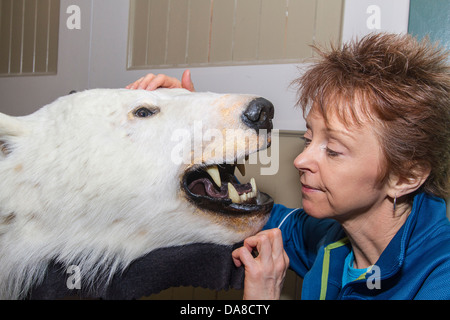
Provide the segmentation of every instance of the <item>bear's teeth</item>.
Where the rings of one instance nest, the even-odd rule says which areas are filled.
[[[241,203],[254,198],[256,197],[256,192],[255,194],[252,190],[252,192],[242,194],[241,196],[240,194],[240,199]]]
[[[235,187],[230,183],[228,183],[228,195],[230,199],[231,199],[233,203],[239,204],[251,199],[255,198],[257,195],[257,189],[256,185],[255,180],[254,178],[251,179],[252,191],[250,192],[239,195]]]
[[[237,203],[237,204],[241,203],[241,199],[237,191],[234,186],[230,183],[228,183],[228,193],[229,197],[232,201],[233,203]]]
[[[212,166],[214,167],[210,167],[206,170],[207,172],[208,173],[219,188],[222,186],[220,174],[217,166]]]
[[[255,198],[257,194],[257,189],[256,182],[254,178],[251,178],[250,182],[252,187],[252,192],[254,195]]]

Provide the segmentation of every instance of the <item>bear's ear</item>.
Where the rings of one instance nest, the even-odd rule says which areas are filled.
[[[0,140],[4,137],[11,137],[24,135],[26,131],[26,127],[24,123],[17,118],[0,113]]]
[[[0,159],[3,158],[11,153],[12,147],[11,141],[11,137],[15,137],[19,136],[24,135],[26,131],[26,127],[24,123],[17,118],[13,117],[0,113]]]

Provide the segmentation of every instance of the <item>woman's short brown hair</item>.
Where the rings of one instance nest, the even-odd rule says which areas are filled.
[[[432,170],[420,190],[441,197],[449,196],[450,160],[450,67],[448,63],[449,52],[426,39],[419,41],[410,35],[401,35],[380,33],[366,36],[359,41],[352,41],[339,48],[333,47],[329,50],[324,50],[314,47],[318,54],[318,60],[295,82],[299,87],[299,97],[298,102],[306,116],[312,106],[318,109],[325,118],[335,115],[346,125],[359,124],[370,119],[373,123],[375,131],[378,136],[386,161],[380,180],[387,178],[390,172],[406,179],[414,176],[417,166],[424,166]]]

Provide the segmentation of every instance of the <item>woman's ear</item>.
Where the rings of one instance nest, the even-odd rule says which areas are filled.
[[[392,174],[389,178],[389,189],[388,193],[390,197],[394,198],[395,197],[399,198],[405,195],[411,194],[420,188],[424,184],[431,172],[431,166],[427,163],[416,163],[410,167],[409,171],[409,175],[406,177],[401,177],[397,175]]]

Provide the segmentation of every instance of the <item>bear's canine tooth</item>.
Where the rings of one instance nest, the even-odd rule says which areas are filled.
[[[252,191],[255,196],[257,195],[257,189],[256,182],[254,178],[251,178],[250,182],[252,187]]]
[[[246,171],[245,170],[245,164],[237,164],[236,166],[239,171],[243,177],[244,176],[245,176]]]
[[[217,166],[211,166],[213,167],[209,167],[206,171],[208,173],[219,188],[223,185],[222,184],[219,171]]]
[[[228,193],[229,197],[232,201],[233,203],[237,203],[237,204],[241,203],[241,200],[239,195],[237,191],[234,186],[230,183],[228,183]]]

